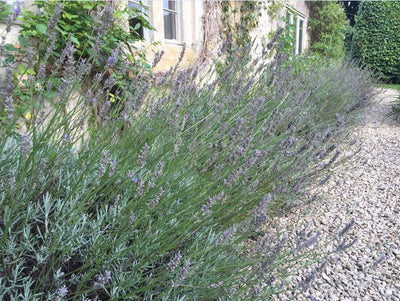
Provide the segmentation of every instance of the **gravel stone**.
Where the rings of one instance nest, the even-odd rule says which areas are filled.
[[[358,141],[350,148],[345,139],[336,143],[343,149],[345,154],[354,153],[332,169],[332,176],[322,187],[316,185],[310,193],[323,193],[323,200],[314,206],[309,215],[304,217],[302,222],[312,224],[322,232],[321,239],[338,238],[339,232],[349,222],[354,219],[355,222],[343,239],[348,243],[357,236],[357,242],[343,253],[335,254],[305,292],[294,296],[287,291],[273,300],[310,300],[309,295],[316,300],[400,300],[400,125],[386,115],[391,111],[391,102],[397,98],[398,91],[387,89],[378,89],[370,105],[360,110],[362,117],[350,130],[348,141]],[[300,211],[293,213],[293,220]],[[286,223],[292,218],[287,216]],[[332,249],[328,243],[327,248]],[[359,152],[354,152],[357,147]]]

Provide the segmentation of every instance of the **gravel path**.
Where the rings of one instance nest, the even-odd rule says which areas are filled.
[[[396,300],[400,300],[400,125],[386,117],[391,108],[390,102],[394,100],[398,92],[382,88],[377,94],[370,106],[363,109],[363,119],[350,133],[350,139],[357,139],[361,150],[349,159],[336,167],[330,180],[317,189],[324,194],[323,201],[315,207],[313,212],[302,220],[302,223],[312,223],[312,228],[322,231],[322,242],[330,237],[340,237],[338,228],[344,229],[346,223],[355,220],[346,235],[347,243],[351,243],[357,237],[357,242],[344,252],[336,252],[329,262],[314,273],[315,278],[307,290],[300,294],[298,290],[288,291],[279,296],[276,300]],[[332,248],[333,243],[327,245],[327,249]],[[298,276],[297,281],[304,278]]]

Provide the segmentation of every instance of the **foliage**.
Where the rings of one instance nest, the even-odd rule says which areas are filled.
[[[399,95],[392,103],[392,110],[389,114],[389,116],[394,116],[397,121],[400,122],[400,93]],[[399,93],[400,91],[400,84],[381,84],[380,87],[397,90]]]
[[[232,3],[229,1],[221,1],[222,11],[222,17],[223,35],[226,39],[230,38],[233,42],[229,44],[230,49],[226,52],[229,54],[228,59],[232,59],[236,56],[249,54],[244,51],[252,44],[253,40],[250,33],[259,25],[259,18],[261,15],[261,10],[266,8],[264,3],[259,1],[245,1],[236,3]]]
[[[400,2],[394,1],[366,1],[361,3],[356,18],[356,23],[354,28],[353,43],[353,55],[362,64],[371,68],[383,76],[383,78],[390,82],[400,82]]]
[[[70,39],[76,49],[76,57],[88,59],[91,55],[98,65],[107,63],[107,59],[115,49],[123,46],[127,49],[132,50],[130,54],[133,59],[137,50],[132,44],[141,39],[140,36],[132,34],[131,31],[135,32],[139,28],[131,28],[127,30],[123,23],[128,18],[132,16],[136,16],[140,17],[144,27],[151,29],[152,28],[140,9],[133,6],[129,6],[121,8],[114,8],[111,14],[106,15],[107,11],[106,1],[37,1],[33,2],[41,11],[40,16],[31,11],[25,10],[23,14],[23,26],[21,32],[23,36],[31,38],[37,41],[38,48],[42,50],[41,55],[43,57],[48,46],[54,48],[50,56],[51,61],[59,58],[66,43]],[[56,28],[57,32],[54,46],[50,45],[51,41],[47,25],[58,9],[60,4],[62,4],[62,11],[56,24]],[[94,30],[106,30],[103,36],[103,41],[99,41],[93,38]],[[100,26],[99,22],[107,22],[108,26],[103,29]],[[93,48],[99,47],[100,51],[93,56]],[[111,25],[109,20],[105,20],[105,18],[110,18],[114,21]],[[99,18],[98,12],[102,12]]]
[[[337,236],[329,248],[318,243],[319,235],[315,229],[279,224],[279,216],[308,200],[304,193],[309,182],[326,173],[335,163],[340,153],[334,143],[345,131],[345,124],[351,120],[353,110],[362,104],[371,87],[370,76],[349,64],[318,62],[301,72],[296,68],[305,61],[288,64],[278,48],[272,61],[266,48],[255,61],[240,57],[215,74],[212,68],[200,79],[196,68],[180,70],[175,66],[163,77],[149,81],[145,70],[129,81],[119,95],[122,101],[114,103],[109,94],[113,78],[108,61],[72,107],[75,85],[91,73],[91,61],[76,60],[71,40],[61,52],[66,56],[54,67],[62,72],[60,78],[32,73],[28,79],[27,100],[30,114],[25,131],[15,129],[14,125],[18,119],[14,108],[16,90],[11,68],[19,65],[9,63],[5,76],[0,77],[0,108],[8,121],[0,123],[0,293],[1,299],[81,300],[85,299],[110,300],[194,300],[265,300],[284,288],[290,276],[313,264],[320,270],[328,249],[340,254],[350,244],[343,234]],[[96,122],[87,122],[91,111],[98,112]],[[123,73],[124,65],[113,65],[115,74]],[[309,277],[296,286],[303,289]],[[25,68],[33,70],[33,59]],[[57,87],[56,94],[50,94],[52,87]]]
[[[10,56],[3,62],[4,66],[15,63],[19,64],[15,71],[14,82],[19,91],[14,94],[15,104],[21,114],[25,114],[26,103],[30,93],[44,87],[47,95],[57,95],[63,84],[61,77],[71,72],[63,63],[69,60],[71,61],[69,68],[73,68],[74,62],[79,62],[81,66],[80,81],[68,80],[79,86],[91,85],[90,81],[95,74],[101,75],[106,64],[110,76],[107,82],[100,83],[108,87],[108,96],[114,102],[118,100],[120,91],[127,89],[128,81],[144,69],[151,73],[151,67],[146,60],[144,50],[136,47],[134,43],[141,39],[138,35],[131,34],[141,26],[152,29],[150,25],[138,7],[113,8],[108,1],[35,1],[34,3],[40,8],[42,13],[38,15],[31,11],[25,10],[20,18],[23,22],[18,46],[10,44],[5,46]],[[142,20],[133,28],[127,29],[124,24],[127,19],[133,15]],[[50,77],[54,79],[46,87],[42,86],[44,77]],[[37,81],[27,79],[37,74]],[[84,70],[84,66],[90,70],[89,74]],[[36,54],[33,49],[39,50]],[[133,88],[130,93],[135,93]],[[30,67],[26,68],[27,63]]]
[[[7,17],[11,14],[11,6],[6,3],[7,2],[1,1],[0,2],[0,22],[1,22],[5,21]]]
[[[306,2],[310,10],[310,16],[309,23],[311,43],[310,48],[311,51],[324,56],[339,59],[344,57],[344,41],[348,23],[343,8],[339,3],[332,1],[311,1]]]
[[[0,254],[2,261],[0,294],[5,298],[96,298],[100,300],[138,299],[225,298],[262,300],[275,293],[286,278],[287,269],[296,261],[308,265],[320,252],[311,247],[312,257],[306,251],[314,232],[287,243],[284,233],[296,234],[282,227],[273,237],[263,231],[274,221],[268,219],[292,207],[307,182],[317,170],[313,167],[319,158],[329,158],[326,168],[338,157],[332,152],[331,139],[340,133],[342,125],[336,114],[344,114],[362,99],[367,87],[358,73],[348,66],[316,67],[311,74],[293,76],[289,68],[271,73],[266,70],[280,70],[276,65],[265,69],[255,82],[255,66],[242,67],[241,77],[231,77],[228,69],[216,83],[193,84],[193,74],[183,71],[177,74],[177,79],[156,88],[160,96],[137,113],[127,111],[128,119],[106,123],[101,127],[89,129],[90,139],[80,128],[82,121],[78,107],[68,112],[59,105],[43,122],[40,111],[32,110],[31,129],[27,134],[12,133],[7,123],[2,123],[0,182],[2,186]],[[95,103],[90,99],[82,107],[91,109]],[[351,74],[355,75],[356,86],[346,77]],[[107,108],[107,102],[99,98],[98,102]],[[145,83],[135,82],[140,86],[144,89]],[[338,241],[338,253],[342,243]]]
[[[396,119],[399,123],[400,121],[400,96],[398,96],[396,100],[393,102],[392,109],[392,113],[391,111],[390,115],[395,116]]]

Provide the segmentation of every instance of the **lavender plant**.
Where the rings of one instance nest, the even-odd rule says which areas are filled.
[[[32,116],[26,133],[18,132],[13,125],[17,119],[13,110],[13,87],[7,73],[1,79],[1,107],[8,120],[0,124],[0,192],[0,294],[3,300],[24,299],[81,300],[86,299],[104,300],[247,299],[262,300],[283,289],[290,265],[302,258],[317,262],[317,254],[319,232],[308,235],[285,228],[272,232],[271,221],[292,208],[303,194],[309,182],[332,165],[337,158],[332,146],[336,138],[341,137],[354,109],[363,103],[371,88],[371,80],[367,74],[346,63],[341,64],[315,63],[312,72],[301,73],[278,55],[272,62],[266,63],[267,54],[251,62],[233,61],[217,74],[212,67],[199,78],[197,69],[173,69],[161,78],[155,77],[150,83],[144,71],[118,95],[125,101],[114,104],[109,100],[107,67],[92,79],[93,85],[81,93],[81,100],[72,108],[67,106],[81,77],[89,75],[91,61],[75,61],[72,45],[66,45],[64,58],[57,67],[63,74],[55,100],[46,93],[46,88],[54,85],[51,77],[35,75],[31,80],[40,82],[43,90],[31,90],[29,106]],[[92,111],[97,111],[99,119],[89,119]],[[297,237],[295,245],[288,239],[291,235]],[[128,93],[133,86],[136,93]],[[349,245],[343,242],[341,250]]]
[[[389,115],[394,117],[397,121],[400,121],[400,97],[399,95],[395,101],[394,99],[392,106],[392,110]]]

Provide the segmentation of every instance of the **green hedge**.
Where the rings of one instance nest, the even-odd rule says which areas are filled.
[[[353,55],[363,64],[371,68],[379,73],[387,80],[391,82],[400,82],[400,2],[392,1],[375,1],[371,2],[362,2],[356,18],[355,29],[353,39]]]

